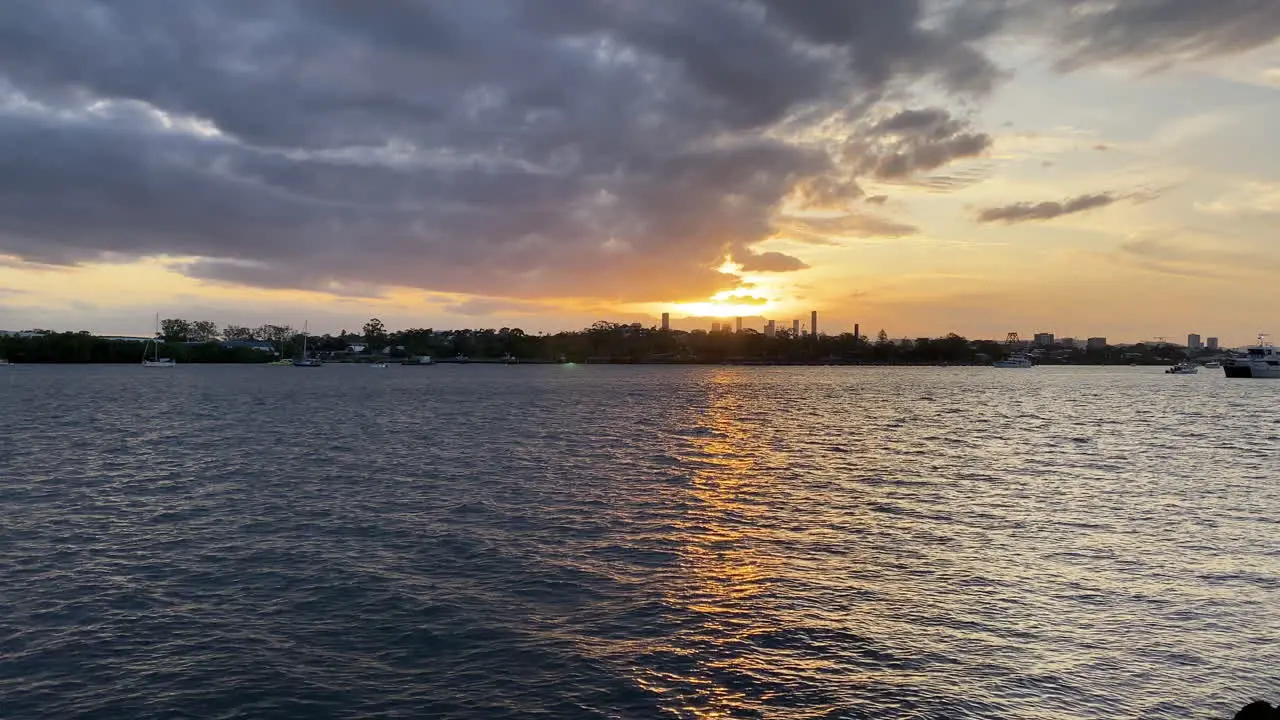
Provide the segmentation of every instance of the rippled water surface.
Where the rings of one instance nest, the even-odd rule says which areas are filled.
[[[1223,718],[1254,697],[1280,698],[1280,382],[1165,376],[1157,369],[952,369],[472,366],[422,368],[0,367],[0,716],[7,718],[121,717],[757,718]]]

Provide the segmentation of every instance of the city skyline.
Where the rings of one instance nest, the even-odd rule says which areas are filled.
[[[191,1],[153,12],[128,3],[59,10],[46,2],[18,5],[1,28],[0,90],[0,141],[12,149],[0,193],[0,329],[49,328],[125,335],[147,333],[154,313],[244,325],[281,317],[334,333],[375,316],[400,327],[521,327],[532,332],[580,328],[600,319],[657,326],[664,311],[675,328],[743,319],[755,330],[821,313],[820,332],[861,326],[867,335],[1002,337],[1009,331],[1132,342],[1197,333],[1237,347],[1279,327],[1280,289],[1269,281],[1280,264],[1272,237],[1280,212],[1280,155],[1272,120],[1280,111],[1280,4],[1233,0],[1209,5],[1165,0],[1085,7],[1071,0],[870,3],[769,1],[597,7],[496,1],[403,6],[304,4],[290,9]]]

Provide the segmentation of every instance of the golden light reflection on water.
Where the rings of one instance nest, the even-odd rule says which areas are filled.
[[[673,535],[681,544],[678,552],[683,578],[663,596],[665,602],[703,619],[696,628],[674,637],[668,651],[682,653],[693,647],[709,644],[720,647],[698,654],[702,659],[695,673],[677,674],[650,669],[650,676],[638,679],[642,686],[665,697],[681,695],[680,716],[709,719],[728,717],[751,705],[750,698],[716,680],[730,674],[750,672],[749,661],[741,651],[750,636],[770,630],[767,615],[759,612],[757,598],[769,590],[770,578],[778,575],[776,556],[758,551],[759,546],[777,539],[766,518],[766,506],[757,500],[769,481],[767,466],[778,459],[759,434],[738,419],[743,413],[744,396],[734,391],[741,374],[731,370],[716,370],[706,379],[709,404],[692,425],[681,447],[672,449],[683,465],[692,469],[688,492],[693,511],[675,522]]]

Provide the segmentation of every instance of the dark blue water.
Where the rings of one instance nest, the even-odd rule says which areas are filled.
[[[417,368],[115,367],[0,367],[0,718],[342,717],[539,718],[1223,718],[1254,697],[1280,697],[1280,383],[1166,376],[1157,369],[813,369],[478,366]]]

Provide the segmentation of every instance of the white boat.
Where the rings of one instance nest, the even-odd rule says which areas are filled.
[[[1280,378],[1280,353],[1277,349],[1267,338],[1266,334],[1260,334],[1255,345],[1247,347],[1243,355],[1234,355],[1226,359],[1222,364],[1225,376],[1229,378],[1258,378],[1275,379]]]
[[[375,362],[370,365],[371,368],[385,368],[389,367],[387,363],[383,362]]]
[[[1005,359],[999,360],[993,363],[993,367],[1000,368],[1030,368],[1035,366],[1032,360],[1025,353],[1014,353]]]
[[[435,363],[432,357],[428,355],[419,355],[403,361],[401,365],[431,365]]]
[[[1204,367],[1208,369],[1216,369],[1222,367],[1221,362],[1214,360],[1205,363]]]
[[[0,366],[11,366],[13,363],[4,358],[0,358]]]
[[[144,346],[143,358],[141,364],[144,367],[175,367],[176,363],[172,358],[159,358],[160,340],[161,340],[159,315],[157,313],[155,318],[156,328],[155,337],[147,342]],[[147,352],[149,348],[152,352],[152,358],[147,358]]]
[[[1165,374],[1186,375],[1193,375],[1198,373],[1199,366],[1189,362],[1182,362],[1165,370]]]
[[[320,367],[324,363],[318,358],[308,357],[308,340],[309,334],[308,327],[308,323],[304,320],[303,344],[301,357],[293,361],[292,365],[296,367]]]

